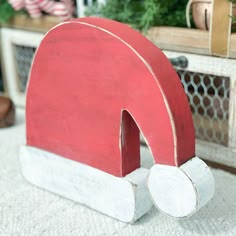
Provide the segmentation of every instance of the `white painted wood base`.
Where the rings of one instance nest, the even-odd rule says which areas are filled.
[[[28,181],[40,187],[87,206],[112,217],[124,222],[133,222],[142,216],[150,210],[152,206],[152,203],[146,187],[146,181],[149,169],[140,168],[123,178],[116,177],[102,171],[80,163],[59,156],[30,146],[22,146],[20,153],[20,158],[23,174]]]
[[[154,204],[163,212],[171,216],[176,217],[186,217],[191,215],[203,206],[213,197],[215,189],[215,185],[214,178],[208,166],[201,160],[196,156],[181,166],[177,167],[155,164],[150,170],[147,182],[148,188],[152,199]]]

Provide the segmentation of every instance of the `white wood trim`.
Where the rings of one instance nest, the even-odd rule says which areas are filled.
[[[196,155],[202,158],[203,159],[218,163],[232,167],[236,168],[236,149],[234,148],[229,148],[224,146],[200,140],[196,140]]]
[[[207,203],[213,196],[215,187],[214,180],[210,170],[205,163],[196,157],[179,167],[154,164],[150,170],[142,167],[134,171],[123,178],[116,177],[100,170],[91,167],[65,158],[52,153],[28,146],[22,146],[20,152],[20,159],[23,176],[30,182],[37,186],[87,206],[109,216],[124,222],[131,223],[138,219],[149,211],[152,206],[152,199],[158,209],[166,214],[176,217],[185,217],[191,215]],[[147,148],[141,151],[145,153],[144,162],[152,162],[152,157],[150,152],[146,152]]]
[[[2,28],[1,31],[1,41],[2,55],[3,61],[2,61],[4,69],[5,74],[5,78],[7,85],[7,92],[8,94],[17,106],[25,106],[25,93],[19,91],[18,85],[17,83],[18,77],[16,73],[15,65],[14,52],[13,54],[14,47],[13,49],[13,44],[21,45],[24,46],[35,47],[37,48],[41,41],[44,36],[44,33],[26,31],[22,30],[6,28]]]
[[[157,208],[168,215],[175,217],[187,217],[193,214],[207,203],[213,197],[215,190],[215,185],[214,178],[208,166],[201,160],[197,157],[194,157],[181,166],[179,167],[156,164],[151,168],[149,174],[147,182],[148,188],[153,201]]]
[[[197,72],[209,74],[214,74],[223,76],[227,76],[233,79],[234,80],[236,80],[235,70],[236,68],[236,64],[235,60],[231,59],[216,57],[201,55],[187,53],[177,52],[170,51],[164,50],[164,54],[168,57],[177,57],[181,55],[186,57],[188,60],[188,65],[187,70]]]
[[[102,213],[124,222],[133,222],[145,214],[151,209],[152,205],[146,186],[146,180],[148,173],[148,169],[143,168],[139,168],[123,178],[116,177],[100,170],[91,167],[39,149],[28,146],[22,146],[20,153],[20,158],[23,174],[27,180],[35,185],[62,196],[85,205]]]

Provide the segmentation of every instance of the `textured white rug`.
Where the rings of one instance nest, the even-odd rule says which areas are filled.
[[[25,143],[25,128],[23,110],[17,110],[17,124],[13,127],[4,129],[0,129],[0,236],[39,236],[43,235],[50,236],[74,236],[87,235],[91,236],[102,235],[129,235],[136,236],[153,235],[168,236],[209,235],[236,236],[236,176],[230,174],[220,170],[212,170],[216,180],[216,194],[212,201],[206,206],[189,219],[177,220],[164,215],[159,212],[154,208],[148,214],[132,225],[119,222],[76,203],[40,189],[31,185],[22,177],[18,157],[19,147]],[[152,162],[146,150],[142,150],[143,163],[146,167]]]

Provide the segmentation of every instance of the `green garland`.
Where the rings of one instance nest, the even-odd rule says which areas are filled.
[[[0,24],[3,23],[5,23],[12,17],[16,14],[16,12],[7,1],[8,0],[0,0]]]
[[[129,24],[133,27],[142,30],[146,30],[150,27],[156,25],[164,25],[173,26],[186,27],[185,10],[188,0],[126,0],[107,0],[106,4],[100,7],[95,5],[87,11],[87,15],[98,15],[115,20]]]

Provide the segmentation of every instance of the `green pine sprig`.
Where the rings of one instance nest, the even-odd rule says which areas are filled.
[[[15,11],[14,10],[9,3],[5,0],[0,0],[0,24],[2,23],[6,23],[11,17],[15,15]]]
[[[106,4],[102,6],[95,5],[87,11],[87,15],[97,15],[108,18],[128,24],[137,29],[145,31],[152,26],[157,25],[162,25],[175,26],[186,27],[185,12],[186,5],[188,0],[133,0],[121,0],[123,1],[115,0],[107,0]]]

